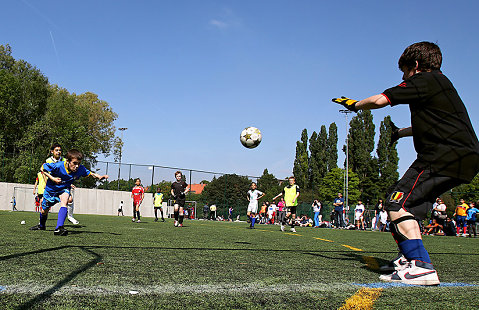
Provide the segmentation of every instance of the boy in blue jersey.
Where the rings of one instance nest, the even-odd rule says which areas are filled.
[[[59,201],[61,206],[58,215],[57,225],[54,231],[55,235],[67,236],[68,232],[64,227],[64,223],[67,216],[67,205],[70,197],[71,187],[72,183],[79,178],[88,176],[90,175],[100,180],[109,178],[105,175],[101,176],[86,169],[81,163],[83,156],[81,152],[75,149],[71,149],[66,156],[66,161],[61,161],[54,163],[44,163],[41,169],[42,173],[48,178],[45,189],[42,204],[42,209],[40,213],[40,220],[39,224],[30,228],[30,230],[45,230],[45,226],[49,211],[52,206]]]

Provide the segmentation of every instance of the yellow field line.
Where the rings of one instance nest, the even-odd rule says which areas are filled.
[[[342,246],[343,246],[352,250],[357,251],[364,251],[361,249],[357,248],[347,245],[342,244]]]
[[[381,293],[382,289],[378,288],[362,288],[352,296],[346,300],[344,305],[337,310],[347,310],[351,309],[360,310],[369,310],[373,308],[373,304],[379,297]]]
[[[285,234],[298,236],[302,236],[302,235],[294,233],[285,233]]]
[[[312,238],[320,240],[333,243],[334,241],[326,239],[318,238],[316,237],[314,237]]]

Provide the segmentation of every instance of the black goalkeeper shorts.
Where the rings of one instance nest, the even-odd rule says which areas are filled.
[[[423,169],[410,167],[390,192],[385,202],[385,211],[398,211],[402,209],[409,212],[414,215],[417,220],[422,220],[426,217],[428,210],[431,210],[433,204],[437,197],[449,190],[463,183],[460,179],[433,173],[428,169]]]

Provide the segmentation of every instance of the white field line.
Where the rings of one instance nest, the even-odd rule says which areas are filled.
[[[183,285],[179,284],[175,285],[129,286],[83,286],[68,285],[58,289],[53,295],[66,295],[79,294],[94,295],[129,294],[130,291],[138,291],[139,294],[146,295],[157,295],[177,293],[221,293],[226,294],[249,293],[276,293],[302,292],[309,291],[324,291],[353,290],[358,287],[351,284],[337,283],[286,284],[270,285],[265,285],[254,283],[236,284],[228,284],[207,285]],[[22,284],[3,285],[0,294],[36,294],[40,294],[50,289],[52,286],[47,286],[29,283]]]

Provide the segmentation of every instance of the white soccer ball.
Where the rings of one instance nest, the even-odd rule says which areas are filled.
[[[247,148],[253,148],[257,147],[260,143],[262,139],[262,135],[260,130],[258,128],[254,127],[247,127],[241,132],[240,139],[241,143]]]
[[[22,222],[21,220],[21,225],[23,225],[27,223],[23,220]]]

